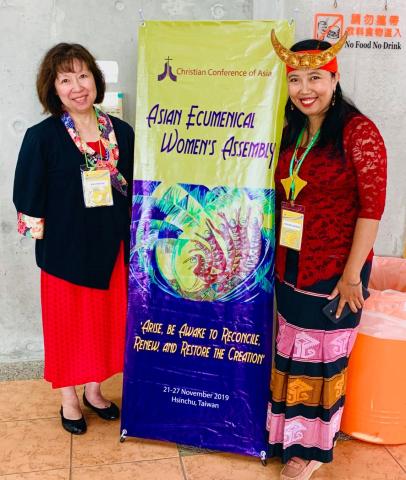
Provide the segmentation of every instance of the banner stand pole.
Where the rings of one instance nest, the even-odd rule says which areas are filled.
[[[119,443],[122,443],[126,440],[127,436],[127,430],[125,429],[123,429],[121,433],[119,441],[121,442]]]

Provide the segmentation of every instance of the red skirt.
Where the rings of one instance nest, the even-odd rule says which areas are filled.
[[[41,295],[44,341],[45,359],[44,377],[55,388],[84,384],[90,382],[100,382],[123,370],[127,300],[127,280],[128,270],[124,262],[124,248],[121,244],[110,282],[108,291],[76,285],[41,271]]]

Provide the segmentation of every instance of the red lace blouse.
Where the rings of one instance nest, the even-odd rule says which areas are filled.
[[[386,191],[386,151],[383,139],[374,123],[363,115],[355,115],[348,120],[343,133],[344,159],[330,147],[314,147],[303,162],[300,172],[300,177],[309,183],[298,195],[296,203],[305,206],[304,229],[301,249],[299,257],[297,288],[309,287],[320,280],[325,280],[342,273],[351,248],[355,225],[358,218],[380,219],[384,210]],[[289,167],[294,148],[290,147],[281,153],[275,173],[276,199],[276,211],[280,210],[281,202],[287,199],[280,180],[289,176]],[[280,279],[284,279],[287,248],[277,245],[276,272]],[[372,258],[372,250],[367,258]]]

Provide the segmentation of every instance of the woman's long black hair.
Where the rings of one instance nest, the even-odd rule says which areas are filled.
[[[344,98],[339,81],[336,86],[335,95],[335,104],[330,106],[327,112],[321,127],[318,145],[322,147],[331,144],[343,155],[343,130],[346,119],[351,114],[356,114],[360,112],[351,101]],[[291,110],[292,103],[289,97],[285,109],[285,116],[287,124],[285,128],[281,147],[283,149],[296,144],[297,139],[300,132],[307,123],[307,117],[295,107]],[[325,50],[331,47],[331,44],[325,41],[311,40],[300,41],[291,47],[291,51],[316,50]]]

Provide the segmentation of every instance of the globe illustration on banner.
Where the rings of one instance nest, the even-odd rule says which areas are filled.
[[[133,204],[135,213],[132,225],[132,246],[130,264],[130,276],[144,289],[153,284],[170,295],[196,301],[249,301],[256,297],[261,290],[268,292],[272,291],[270,276],[273,263],[273,191],[261,189],[218,187],[212,189],[199,185],[180,184],[168,185],[158,182],[134,182]]]

